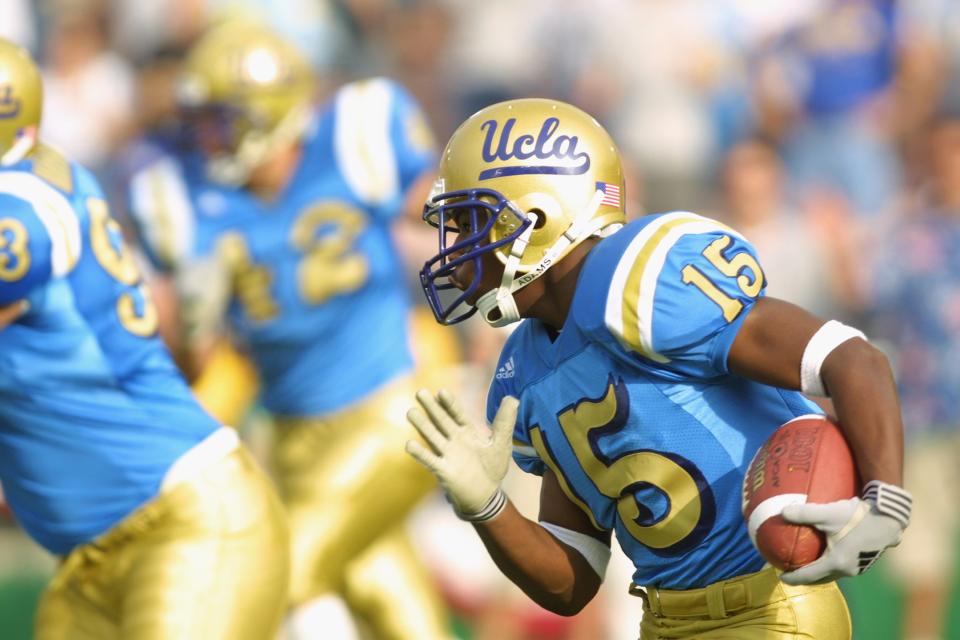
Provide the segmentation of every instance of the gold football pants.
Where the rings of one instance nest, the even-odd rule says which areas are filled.
[[[292,533],[291,598],[294,607],[331,592],[340,593],[354,612],[372,627],[377,639],[396,640],[447,638],[449,634],[438,597],[427,574],[415,556],[401,527],[411,509],[436,485],[433,477],[404,451],[404,444],[415,433],[404,418],[413,398],[412,382],[407,378],[392,383],[350,409],[328,417],[308,419],[289,418],[277,420],[277,437],[273,450],[275,476],[287,511]]]
[[[631,593],[642,596],[644,613],[641,625],[641,640],[707,639],[716,640],[849,640],[851,636],[851,622],[844,598],[835,582],[822,585],[792,586],[781,583],[777,570],[768,568],[759,572],[716,583],[705,588],[683,591],[648,589],[645,593],[633,586]]]
[[[242,446],[193,476],[169,488],[94,541],[77,548],[68,555],[42,597],[36,619],[36,640],[264,640],[274,637],[286,607],[289,535],[281,505],[268,480]]]

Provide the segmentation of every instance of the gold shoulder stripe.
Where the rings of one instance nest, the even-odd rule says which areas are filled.
[[[665,360],[644,346],[640,335],[639,308],[640,302],[645,295],[650,295],[654,292],[646,292],[642,290],[642,281],[651,257],[670,232],[683,225],[698,222],[703,222],[704,218],[692,214],[688,216],[678,217],[660,226],[642,246],[630,269],[623,292],[623,339],[631,347],[646,357],[659,361]]]
[[[33,164],[33,173],[53,186],[59,189],[68,195],[72,195],[74,187],[72,171],[68,160],[56,150],[47,145],[40,143],[35,149],[31,157]]]

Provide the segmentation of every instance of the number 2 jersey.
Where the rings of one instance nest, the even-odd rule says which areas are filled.
[[[763,295],[764,277],[752,246],[735,231],[693,213],[677,212],[641,218],[599,242],[589,254],[580,274],[568,318],[555,341],[539,320],[524,320],[506,343],[488,397],[488,417],[491,421],[503,395],[519,397],[520,409],[514,436],[514,459],[523,470],[539,475],[552,469],[568,499],[580,507],[599,530],[612,531],[635,566],[634,583],[668,589],[700,588],[717,581],[759,570],[765,564],[750,541],[740,510],[741,483],[752,456],[774,429],[793,417],[820,411],[799,393],[767,386],[729,373],[726,358],[738,330],[754,302]]]
[[[133,256],[123,245],[117,223],[110,217],[102,192],[90,173],[42,146],[25,161],[0,169],[0,306],[26,299],[30,309],[12,324],[0,329],[0,477],[7,500],[22,527],[52,553],[63,554],[103,533],[157,493],[166,472],[181,455],[213,432],[219,426],[198,406],[157,336],[157,317],[148,292],[142,285]]]
[[[174,272],[182,307],[202,335],[217,331],[214,325],[225,314],[235,339],[250,353],[261,377],[263,406],[274,414],[293,416],[323,415],[347,407],[412,367],[407,325],[409,305],[402,265],[390,235],[390,224],[402,210],[407,189],[425,171],[434,165],[436,156],[431,134],[417,105],[401,87],[383,78],[346,85],[317,110],[304,140],[302,158],[288,186],[271,202],[264,202],[245,189],[222,186],[206,180],[201,158],[190,155],[166,156],[150,164],[131,180],[130,207],[149,254],[159,269]],[[221,309],[211,302],[221,297]]]

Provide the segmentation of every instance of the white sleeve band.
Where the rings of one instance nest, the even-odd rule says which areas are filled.
[[[821,378],[821,368],[828,355],[841,344],[852,338],[861,338],[866,340],[865,335],[857,329],[834,320],[830,320],[822,326],[811,338],[806,347],[802,357],[800,374],[801,382],[801,390],[808,395],[824,397],[828,395]]]
[[[539,525],[561,542],[577,550],[586,560],[601,579],[605,577],[605,572],[611,556],[611,551],[610,547],[594,537],[547,522],[539,522]]]

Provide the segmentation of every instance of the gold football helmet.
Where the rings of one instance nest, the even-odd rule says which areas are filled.
[[[207,158],[207,173],[214,181],[235,185],[244,184],[251,173],[277,147],[301,137],[309,124],[315,84],[313,72],[308,62],[295,46],[271,31],[257,24],[241,20],[233,20],[216,25],[201,37],[188,53],[177,86],[177,97],[194,143],[200,146]]]
[[[520,319],[512,294],[537,278],[587,237],[610,233],[624,224],[623,196],[624,188],[619,152],[610,136],[594,118],[572,105],[549,99],[518,99],[494,104],[474,114],[457,129],[444,150],[434,191],[425,206],[424,219],[440,230],[440,253],[425,264],[420,276],[425,294],[439,322],[446,324],[458,323],[479,309],[486,321],[499,327]],[[481,256],[491,251],[505,267],[499,288],[482,294],[473,309],[466,300],[476,293],[482,273]],[[459,264],[473,261],[473,282],[460,284],[463,293],[450,295],[455,286],[450,277]],[[446,242],[449,232],[458,236],[453,245]]]
[[[41,119],[43,92],[41,76],[37,66],[27,51],[12,42],[0,38],[0,166],[9,166],[18,162],[26,156],[35,146]]]

